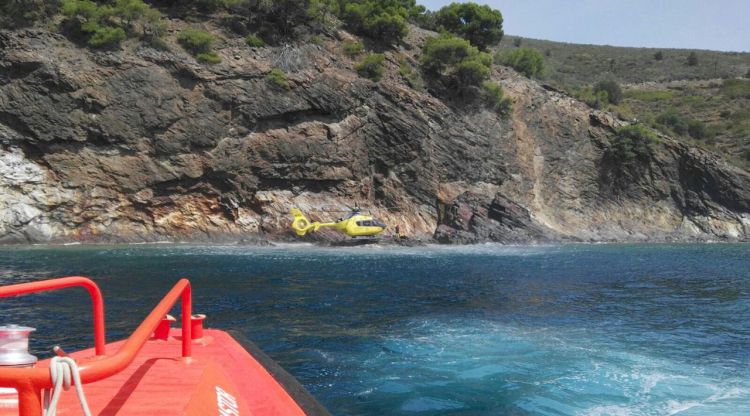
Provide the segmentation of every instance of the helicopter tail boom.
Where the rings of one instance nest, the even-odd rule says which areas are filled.
[[[311,222],[300,209],[296,208],[292,208],[289,213],[293,216],[292,227],[296,233],[300,237],[305,235],[309,232],[313,232],[317,230],[322,227],[333,227],[337,225],[334,223],[329,223]]]

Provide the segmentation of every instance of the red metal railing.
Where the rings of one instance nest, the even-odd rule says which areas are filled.
[[[82,286],[88,289],[94,304],[94,322],[96,354],[105,356],[78,363],[82,383],[86,384],[109,377],[125,369],[132,361],[156,328],[161,320],[171,309],[180,297],[181,301],[182,329],[182,357],[191,357],[191,327],[190,322],[192,311],[191,286],[187,279],[180,279],[130,336],[114,355],[108,356],[104,355],[104,326],[103,303],[100,291],[93,281],[82,277],[65,278],[0,287],[0,297],[26,294],[35,292],[60,289],[75,286]],[[0,368],[0,387],[14,387],[19,393],[19,416],[41,416],[42,390],[52,387],[48,368],[40,367],[32,368]],[[101,349],[98,347],[101,340]]]
[[[76,276],[56,279],[18,284],[0,287],[0,298],[5,297],[55,290],[78,286],[87,289],[92,301],[95,345],[95,351],[97,356],[105,354],[105,337],[104,306],[102,294],[97,285],[89,279],[84,277]]]

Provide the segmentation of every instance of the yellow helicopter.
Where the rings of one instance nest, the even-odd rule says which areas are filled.
[[[310,232],[316,231],[322,227],[330,227],[351,237],[359,237],[374,236],[381,233],[386,229],[386,225],[381,221],[369,215],[362,214],[359,208],[352,209],[349,213],[333,222],[311,222],[299,208],[292,208],[290,213],[293,217],[292,226],[298,236],[303,236]]]

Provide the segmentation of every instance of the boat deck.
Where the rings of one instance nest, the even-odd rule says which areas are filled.
[[[226,332],[206,329],[202,339],[193,341],[192,357],[185,359],[180,357],[181,333],[180,329],[172,329],[168,340],[149,339],[132,363],[123,371],[106,379],[84,385],[84,391],[92,413],[96,415],[156,415],[160,416],[175,415],[203,416],[208,415],[234,416],[245,415],[306,415],[304,411],[263,364]],[[72,389],[62,393],[57,415],[82,415],[76,392]],[[70,354],[73,358],[80,359],[94,356],[94,350],[90,349]],[[0,415],[17,415],[17,409],[0,406]],[[107,344],[107,350],[110,354],[116,351],[124,341]],[[48,366],[48,361],[41,361],[37,367]]]

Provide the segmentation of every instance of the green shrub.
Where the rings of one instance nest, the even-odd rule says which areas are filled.
[[[340,20],[336,18],[335,13],[338,8],[338,4],[333,2],[335,0],[308,0],[309,4],[306,10],[307,17],[309,20],[305,23],[314,31],[320,33],[330,33],[340,25]]]
[[[488,81],[486,81],[482,84],[483,90],[482,97],[488,107],[502,115],[508,115],[512,110],[512,100],[504,95],[503,87],[500,84]]]
[[[259,37],[255,35],[250,35],[245,38],[245,40],[247,45],[254,48],[258,47],[262,47],[266,46],[266,44],[264,40]]]
[[[749,68],[747,72],[744,76],[745,78],[750,79],[750,70]]]
[[[622,91],[620,85],[616,81],[611,79],[607,79],[598,82],[594,87],[594,92],[598,93],[602,91],[606,93],[607,101],[613,104],[617,104],[621,101],[622,97]]]
[[[670,108],[656,117],[656,123],[667,128],[673,132],[679,135],[683,135],[688,133],[689,124],[687,119],[683,117],[678,113],[676,109]]]
[[[61,7],[61,11],[64,16],[84,19],[86,21],[97,21],[105,14],[105,10],[93,1],[89,0],[63,0]]]
[[[425,8],[417,5],[415,0],[334,0],[334,9],[349,29],[356,33],[387,44],[399,43],[408,32],[408,20],[417,21],[425,12]]]
[[[193,28],[189,28],[182,31],[178,39],[181,44],[190,52],[196,54],[210,51],[213,43],[216,39],[212,34],[203,30]]]
[[[658,52],[654,53],[654,59],[658,61],[660,61],[664,59],[664,55],[662,51],[656,51]]]
[[[458,93],[465,93],[471,86],[478,86],[490,76],[492,59],[488,53],[481,52],[467,40],[448,35],[444,35],[440,37],[428,39],[423,49],[421,60],[422,66],[426,73],[449,84],[447,88],[458,88]]]
[[[251,28],[265,43],[274,44],[290,38],[308,38],[309,35],[330,29],[334,25],[333,12],[339,9],[339,0],[199,0],[207,5],[203,8],[210,11],[219,8],[224,8],[232,15],[229,21],[242,28]]]
[[[358,55],[364,50],[364,45],[359,41],[345,41],[343,44],[343,50],[348,56],[353,57]]]
[[[165,28],[160,12],[150,6],[142,0],[117,0],[108,3],[102,4],[89,0],[63,0],[61,4],[61,12],[66,18],[63,23],[65,28],[72,29],[74,33],[87,35],[88,44],[94,47],[115,46],[129,35],[134,36],[138,27],[144,39],[151,40],[162,35]]]
[[[502,28],[503,18],[501,12],[486,5],[479,5],[475,3],[453,3],[440,9],[436,14],[436,24],[442,29],[468,40],[472,44],[483,50],[490,46],[498,43],[503,38],[503,32]]]
[[[399,74],[406,80],[410,87],[416,90],[423,91],[425,88],[424,82],[420,75],[415,71],[410,63],[403,56],[398,59],[399,65]]]
[[[211,64],[216,64],[221,63],[222,59],[217,53],[213,51],[203,52],[196,54],[196,58],[199,62]]]
[[[496,62],[512,67],[512,68],[530,78],[541,76],[544,70],[544,57],[538,50],[530,48],[520,48],[500,53],[496,56]]]
[[[657,136],[650,130],[644,126],[639,124],[635,124],[622,127],[617,130],[616,136],[608,150],[609,156],[627,164],[634,162],[636,160],[646,160],[654,153],[653,145],[658,142]]]
[[[692,120],[682,116],[672,107],[666,111],[658,115],[655,120],[655,127],[667,134],[678,135],[683,136],[688,135],[697,140],[706,140],[711,139],[713,134],[703,122],[699,120]]]
[[[406,77],[410,76],[413,72],[412,68],[405,59],[399,59],[399,74],[403,77],[407,78]]]
[[[686,61],[689,66],[694,66],[698,65],[698,61],[699,62],[697,54],[694,51],[689,54]]]
[[[457,64],[454,69],[454,75],[458,83],[460,88],[465,89],[470,86],[476,86],[481,84],[485,80],[489,78],[491,71],[490,67],[491,63],[491,58],[487,61],[483,61],[480,56],[476,58],[468,59]]]
[[[151,9],[149,5],[143,2],[143,0],[115,0],[114,10],[115,14],[126,21],[128,25],[144,17],[148,11]]]
[[[165,33],[167,26],[161,17],[161,13],[155,9],[151,8],[146,11],[141,19],[141,23],[143,30],[143,35],[146,40],[151,41],[155,38],[159,38]]]
[[[436,13],[428,10],[421,6],[417,6],[417,9],[413,9],[412,13],[410,15],[409,21],[422,28],[432,31],[438,31],[436,20]]]
[[[106,27],[97,27],[91,32],[92,34],[88,41],[88,45],[95,47],[108,47],[118,45],[122,40],[126,39],[127,36],[124,30],[120,28],[114,28],[104,26]]]
[[[444,35],[440,37],[431,38],[427,40],[423,49],[421,60],[424,69],[429,72],[436,74],[442,74],[448,69],[463,61],[479,54],[478,48],[472,46],[469,41],[456,37]]]
[[[221,62],[221,57],[212,50],[212,45],[216,39],[212,34],[203,30],[193,28],[189,28],[182,31],[178,38],[179,43],[188,51],[195,56],[198,61],[203,63],[216,64]]]
[[[709,137],[708,131],[705,124],[699,120],[690,120],[688,123],[687,131],[690,136],[695,139],[699,140],[703,140]]]
[[[584,102],[592,108],[596,109],[600,109],[604,108],[609,101],[606,91],[601,91],[595,92],[591,86],[584,86],[573,89],[572,94],[575,98],[579,100]]]
[[[384,60],[384,55],[380,54],[370,54],[357,64],[355,69],[360,76],[367,78],[377,83],[382,77],[384,73],[384,68],[383,64]]]
[[[344,21],[356,32],[369,37],[373,39],[380,40],[388,44],[400,42],[408,32],[407,17],[402,13],[403,9],[398,8],[388,7],[385,3],[395,3],[392,1],[365,1],[355,3],[350,3],[345,6],[344,13]]]
[[[37,22],[48,18],[53,15],[58,10],[59,4],[59,0],[4,0],[0,2],[0,27],[16,28],[17,27],[29,26]]]
[[[675,95],[673,91],[669,90],[635,90],[631,89],[623,94],[624,97],[641,101],[648,101],[653,102],[664,101],[672,99]]]
[[[156,36],[152,37],[148,37],[144,39],[148,44],[150,46],[155,49],[165,51],[170,51],[170,45],[166,42],[160,37],[159,36]]]
[[[282,70],[278,68],[273,68],[266,77],[266,79],[270,84],[274,86],[286,90],[290,90],[290,85],[286,73]]]
[[[750,148],[746,148],[742,153],[742,156],[745,160],[750,161]]]
[[[747,80],[736,78],[724,80],[721,88],[722,94],[730,98],[750,98],[750,80]]]

